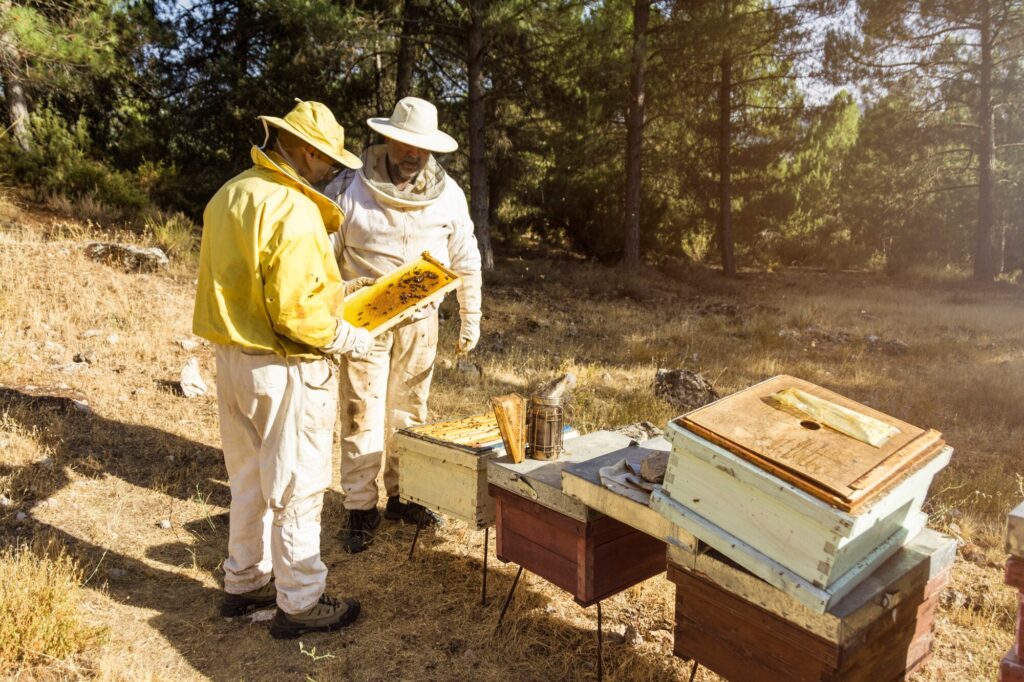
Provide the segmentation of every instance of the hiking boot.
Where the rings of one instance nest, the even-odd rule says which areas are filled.
[[[375,507],[368,510],[350,510],[347,522],[342,534],[345,550],[352,554],[362,552],[372,543],[375,531],[380,523],[380,513]]]
[[[423,514],[423,526],[443,525],[439,516],[419,504],[402,502],[398,495],[389,496],[383,515],[390,520],[400,520],[409,523],[416,524],[420,523],[421,514]]]
[[[340,600],[323,594],[313,606],[302,612],[295,614],[288,614],[278,608],[270,627],[270,635],[277,639],[290,639],[309,632],[338,630],[354,622],[360,614],[360,604],[357,600],[349,598]]]
[[[227,618],[239,617],[259,609],[275,605],[277,592],[273,577],[265,586],[240,594],[225,593],[221,604],[220,611],[221,616]]]

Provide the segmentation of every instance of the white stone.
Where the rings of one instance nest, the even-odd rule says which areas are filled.
[[[198,397],[204,395],[208,389],[200,373],[198,359],[193,357],[188,360],[181,372],[180,383],[181,389],[185,397],[190,398]]]
[[[168,519],[163,519],[159,521],[158,525],[161,529],[165,529],[166,530],[171,528],[171,523]]]
[[[119,336],[115,333],[116,334],[111,334],[106,337],[106,343],[113,345],[119,342]]]
[[[191,339],[179,339],[176,343],[183,349],[187,352],[191,352],[197,349],[200,345],[198,341]]]
[[[249,614],[249,620],[253,623],[264,622],[272,620],[274,617],[276,612],[276,608],[271,608],[267,609],[259,610]]]
[[[15,517],[16,521],[21,522],[25,521],[28,517],[28,515],[23,511],[18,511]]]
[[[81,334],[80,339],[86,339],[96,337],[101,335],[103,333],[98,329],[89,329]]]
[[[11,507],[13,503],[10,498],[5,495],[0,495],[0,507],[7,508]]]

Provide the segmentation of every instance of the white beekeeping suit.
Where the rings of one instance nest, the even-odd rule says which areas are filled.
[[[328,185],[324,193],[336,199],[345,216],[341,229],[331,237],[344,281],[381,277],[426,251],[461,277],[457,297],[460,308],[460,350],[470,351],[478,339],[481,313],[481,261],[464,192],[431,155],[424,168],[401,190],[390,180],[387,164],[387,145],[375,145],[363,152],[364,169],[356,174],[349,173]],[[340,376],[341,448],[341,481],[352,526],[352,509],[373,516],[355,530],[363,535],[346,544],[349,551],[362,551],[379,519],[375,508],[378,500],[377,476],[383,462],[383,481],[389,501],[384,514],[390,518],[409,517],[398,499],[398,461],[391,444],[395,429],[424,423],[436,351],[438,319],[435,303],[377,338],[371,352],[361,360],[343,359]],[[371,124],[381,120],[397,124],[403,104],[434,107],[417,98],[407,98],[398,104],[391,119],[370,119]],[[383,135],[399,134],[385,127]]]

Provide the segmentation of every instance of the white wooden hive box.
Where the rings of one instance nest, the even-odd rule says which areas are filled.
[[[949,462],[952,452],[935,434],[895,420],[901,435],[886,453],[842,434],[822,429],[811,431],[799,426],[797,418],[767,405],[759,398],[794,382],[802,388],[813,386],[790,377],[779,377],[714,403],[717,413],[706,421],[727,434],[714,442],[691,431],[691,416],[700,420],[702,409],[669,423],[666,434],[673,446],[662,494],[651,505],[723,554],[779,588],[799,590],[813,605],[833,604],[923,527],[925,519],[920,511],[933,477]],[[845,400],[817,387],[812,387],[827,398]],[[824,483],[808,473],[825,470]],[[758,446],[752,453],[739,454],[735,449]],[[845,461],[842,448],[848,448],[855,455]],[[788,463],[778,452],[796,453]],[[872,484],[858,487],[860,478]],[[786,476],[779,476],[784,465]]]
[[[399,458],[399,480],[400,494],[403,499],[421,504],[429,509],[464,521],[477,529],[493,525],[495,517],[494,501],[487,491],[487,461],[505,453],[493,412],[455,420],[402,429],[396,433],[395,442]]]

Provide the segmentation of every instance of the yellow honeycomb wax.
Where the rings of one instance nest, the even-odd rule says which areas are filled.
[[[372,332],[404,313],[412,311],[431,301],[457,281],[458,277],[425,252],[420,259],[406,264],[397,270],[378,279],[373,285],[360,289],[345,299],[344,319],[352,325]]]

